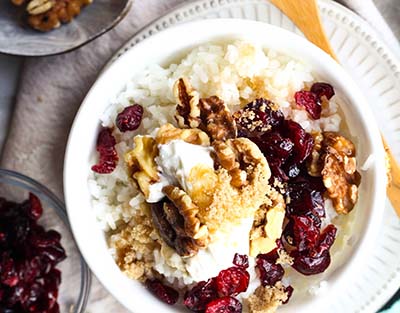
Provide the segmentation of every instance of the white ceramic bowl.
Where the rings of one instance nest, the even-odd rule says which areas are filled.
[[[245,39],[256,42],[309,63],[318,77],[332,84],[336,91],[348,105],[341,107],[352,137],[356,140],[358,160],[361,165],[369,155],[373,155],[373,161],[367,171],[363,172],[363,179],[360,188],[360,198],[356,208],[356,222],[354,228],[354,243],[352,251],[346,251],[347,261],[339,268],[327,277],[328,289],[327,296],[320,296],[313,298],[295,299],[282,308],[282,312],[319,312],[319,305],[325,305],[335,298],[335,292],[343,292],[347,278],[357,274],[358,265],[362,263],[369,250],[373,249],[374,240],[384,207],[386,181],[384,155],[378,128],[362,93],[341,66],[334,61],[325,53],[304,39],[292,33],[270,25],[254,21],[217,19],[199,21],[183,24],[158,33],[133,47],[117,60],[102,73],[87,95],[77,115],[71,131],[65,157],[64,180],[66,205],[72,229],[81,252],[93,272],[107,289],[127,308],[135,312],[178,312],[180,308],[167,306],[156,299],[139,283],[129,279],[122,274],[109,253],[103,232],[98,225],[91,207],[91,198],[88,190],[87,181],[91,165],[89,161],[93,155],[99,127],[99,118],[113,97],[120,92],[131,77],[148,65],[154,63],[165,65],[178,58],[199,44],[239,39]]]

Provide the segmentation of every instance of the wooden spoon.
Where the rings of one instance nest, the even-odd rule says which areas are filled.
[[[316,0],[269,0],[293,21],[296,25],[304,34],[307,39],[326,52],[331,55],[334,60],[339,61],[334,52],[324,31],[319,12]],[[382,134],[382,138],[388,162],[387,161],[389,182],[387,189],[387,194],[397,214],[400,218],[400,167]]]

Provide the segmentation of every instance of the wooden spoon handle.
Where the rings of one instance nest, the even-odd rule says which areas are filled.
[[[316,1],[292,0],[269,0],[287,16],[291,19],[294,24],[301,30],[307,39],[326,52],[331,55],[334,59],[338,61],[336,56],[322,27],[322,23],[318,7]]]
[[[385,148],[389,168],[390,172],[388,176],[389,176],[389,181],[387,191],[388,196],[392,205],[394,208],[398,216],[400,217],[400,167],[395,157],[389,147],[384,137],[382,136],[383,143]]]

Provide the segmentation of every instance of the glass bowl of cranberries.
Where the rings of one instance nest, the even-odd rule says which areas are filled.
[[[0,169],[0,312],[35,312],[46,313],[69,312],[79,313],[84,311],[87,301],[90,288],[90,271],[80,255],[70,231],[64,205],[49,189],[32,179],[16,172]]]

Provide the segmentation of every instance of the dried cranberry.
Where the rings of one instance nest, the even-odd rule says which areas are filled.
[[[323,230],[319,238],[317,246],[312,252],[312,255],[320,255],[324,253],[325,251],[329,251],[334,242],[336,237],[337,229],[333,224],[330,224]]]
[[[278,160],[282,162],[282,163],[287,160],[291,153],[294,145],[292,141],[288,138],[283,138],[280,133],[276,132],[267,132],[258,140],[255,141],[258,146],[263,153],[266,157],[268,161],[271,160]]]
[[[269,161],[269,164],[271,171],[272,174],[270,179],[270,183],[273,184],[274,180],[274,178],[276,178],[280,181],[282,182],[286,182],[290,179],[289,178],[281,167],[281,162]]]
[[[143,113],[143,108],[142,106],[138,104],[134,104],[134,105],[127,107],[121,112],[117,115],[116,121],[116,125],[121,132],[132,131],[137,129],[140,125],[142,119]]]
[[[287,293],[287,297],[286,301],[285,301],[281,304],[287,304],[289,301],[292,295],[294,290],[292,286],[290,285],[286,287],[285,288],[285,292]]]
[[[296,245],[298,251],[312,250],[316,245],[319,238],[320,233],[319,228],[315,227],[312,219],[308,217],[302,216],[293,216],[292,218],[294,222],[293,229],[294,244]]]
[[[321,103],[317,95],[310,91],[303,90],[295,93],[295,101],[298,106],[304,107],[311,117],[315,120],[319,119],[321,116],[322,106],[321,108]]]
[[[314,145],[314,141],[311,135],[305,132],[301,125],[291,120],[285,120],[285,121],[282,127],[282,132],[285,137],[290,139],[294,143],[293,154],[293,159],[290,164],[295,164],[302,163],[310,154]]]
[[[9,253],[3,253],[1,258],[0,269],[0,283],[9,287],[13,287],[18,284],[19,280],[18,274],[17,274],[14,261],[11,257]]]
[[[320,191],[314,190],[312,184],[306,181],[300,181],[294,182],[291,181],[288,185],[287,191],[287,195],[290,200],[286,208],[289,215],[302,215],[312,217],[315,221],[319,221],[315,224],[320,224],[320,219],[321,218],[325,217],[325,212],[324,199]]]
[[[65,252],[60,244],[61,234],[51,230],[47,232],[37,222],[43,211],[40,201],[36,196],[30,194],[29,199],[20,204],[6,201],[0,199],[0,231],[6,239],[6,243],[1,243],[0,270],[0,307],[2,311],[19,312],[37,312],[56,313],[60,311],[57,303],[58,287],[61,281],[61,273],[53,267],[66,257]]]
[[[61,235],[56,231],[55,230],[51,230],[41,235],[36,234],[35,236],[32,236],[30,240],[33,245],[39,248],[44,248],[52,246],[59,244],[61,239]]]
[[[216,284],[216,278],[212,278],[207,281],[202,281],[198,283],[190,290],[185,294],[184,299],[184,305],[191,310],[196,312],[205,310],[208,303],[218,298],[218,294]]]
[[[276,264],[276,260],[277,260],[279,256],[276,248],[270,252],[266,254],[259,254],[256,259],[256,267],[258,271],[260,278],[262,286],[273,286],[279,281],[283,278],[284,273],[284,269],[280,264]]]
[[[66,258],[65,250],[63,248],[60,244],[56,244],[49,247],[43,248],[37,248],[38,253],[46,258],[47,258],[48,262],[52,264],[56,264],[62,261]]]
[[[157,279],[153,279],[153,280],[148,279],[145,283],[147,289],[151,292],[158,298],[164,302],[170,305],[172,305],[176,303],[179,297],[179,293],[174,289],[168,286],[165,286],[162,282]]]
[[[29,193],[29,199],[30,209],[28,212],[29,217],[33,219],[34,220],[38,220],[41,216],[43,212],[43,209],[40,201],[38,197],[31,193]]]
[[[336,227],[332,225],[328,225],[321,234],[316,245],[312,250],[308,251],[303,251],[301,252],[297,250],[293,251],[291,255],[294,259],[293,268],[305,275],[313,275],[321,273],[325,271],[328,267],[330,265],[331,259],[329,250],[333,243],[335,239],[336,233]]]
[[[319,192],[323,194],[326,190],[322,180],[322,177],[314,177],[309,175],[306,171],[307,170],[303,168],[301,171],[300,175],[296,177],[297,178],[291,180],[291,185],[295,185],[294,184],[303,186],[300,188],[305,188],[309,190],[314,190]]]
[[[249,278],[250,278],[249,274],[246,270],[239,267],[232,267],[221,271],[216,278],[216,283],[218,294],[221,296],[229,296],[236,295],[247,290],[249,283]]]
[[[283,121],[284,117],[282,112],[277,108],[275,104],[268,100],[263,98],[259,98],[250,103],[246,105],[246,107],[234,113],[234,117],[238,126],[239,130],[249,135],[253,133],[258,133],[267,131],[274,127],[279,126]]]
[[[102,128],[98,136],[96,150],[100,153],[99,163],[91,167],[93,171],[102,174],[107,174],[112,172],[115,168],[117,164],[118,160],[118,156],[117,152],[115,148],[116,141],[112,134],[112,130],[109,128]]]
[[[290,253],[294,260],[292,267],[302,274],[307,275],[313,275],[321,273],[325,271],[330,264],[331,259],[330,258],[330,254],[327,252],[315,257],[311,257],[306,253],[302,253],[296,250]]]
[[[324,96],[329,100],[330,99],[334,96],[335,92],[334,93],[334,89],[331,84],[320,82],[318,82],[313,84],[310,91],[313,93],[320,99]]]
[[[242,254],[235,253],[233,261],[233,264],[237,266],[245,269],[249,267],[249,263],[248,256],[246,255],[240,255]]]
[[[242,311],[242,306],[240,302],[235,298],[231,297],[227,296],[229,297],[223,297],[212,301],[207,305],[205,313],[241,313]]]

